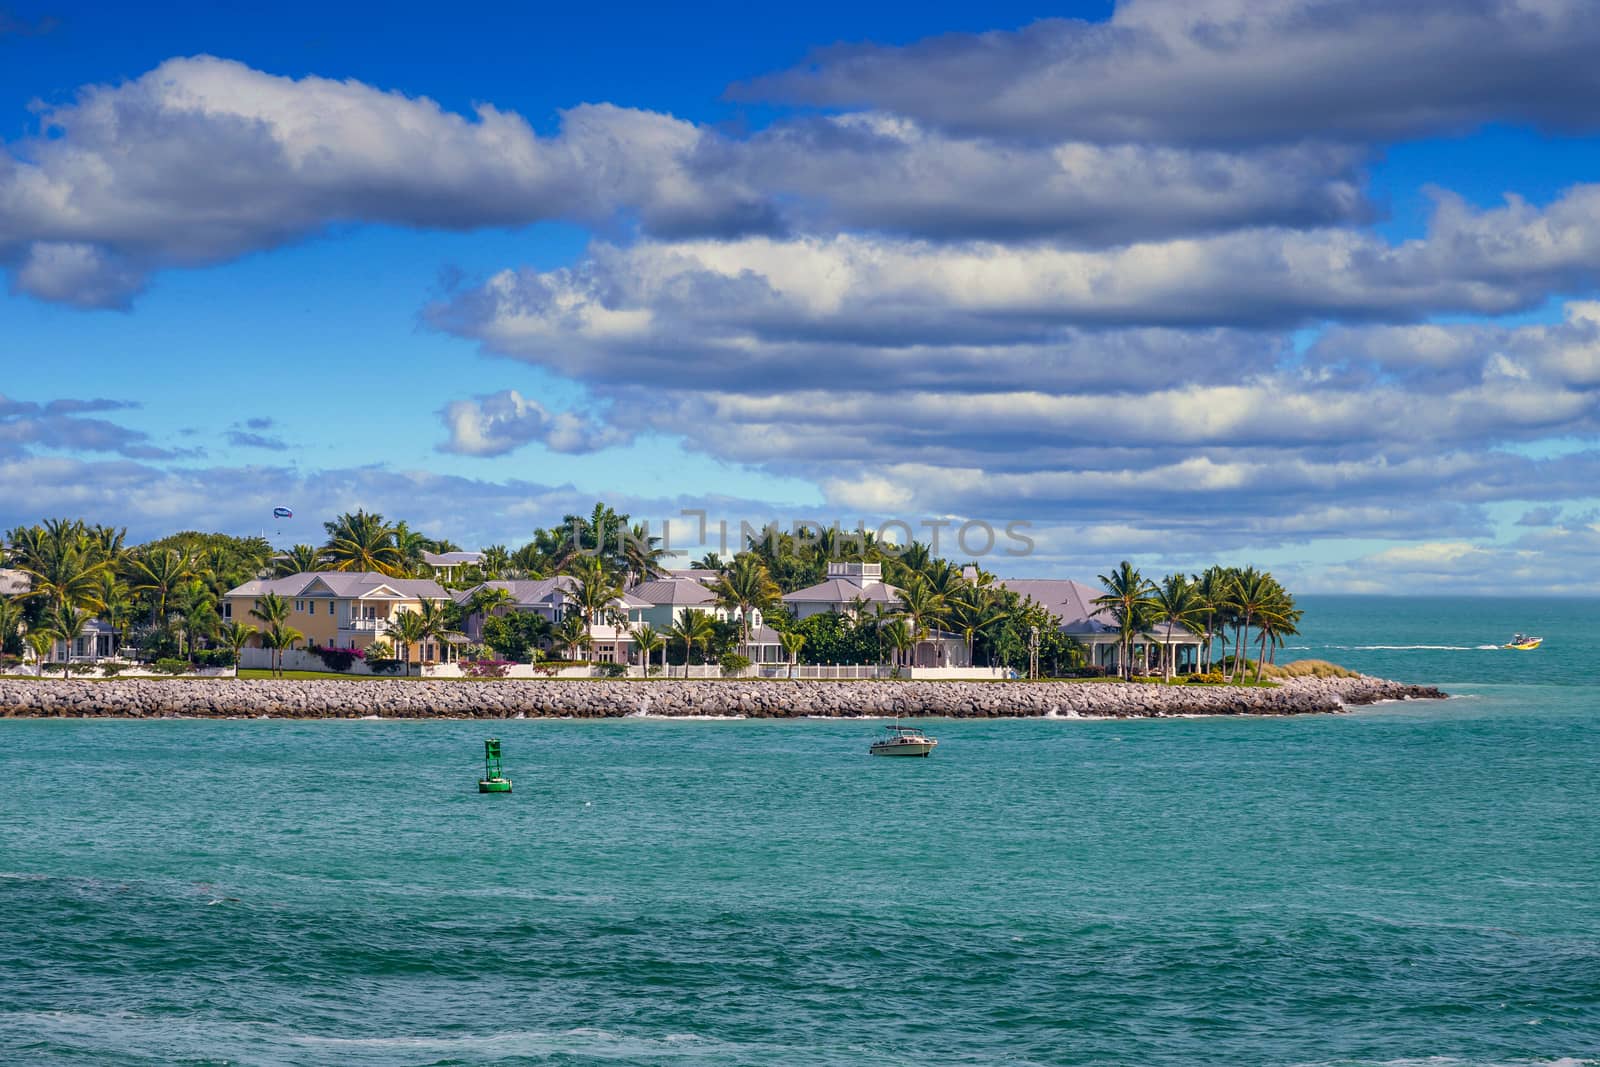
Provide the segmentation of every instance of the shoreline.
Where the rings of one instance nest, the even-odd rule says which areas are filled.
[[[670,717],[815,718],[905,717],[980,718],[1150,718],[1237,715],[1275,716],[1338,713],[1354,706],[1409,699],[1443,699],[1448,695],[1435,688],[1364,676],[1353,678],[1296,678],[1270,688],[1126,683],[900,681],[677,680],[596,680],[466,681],[370,680],[358,686],[335,680],[131,680],[0,679],[0,718],[117,718],[458,719]]]

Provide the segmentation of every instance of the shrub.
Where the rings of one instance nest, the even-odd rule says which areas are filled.
[[[723,676],[735,676],[740,674],[750,666],[752,661],[747,657],[737,653],[731,652],[723,654],[719,662]]]
[[[377,639],[365,649],[365,656],[369,662],[376,660],[386,660],[394,658],[394,651],[392,646],[386,639]]]
[[[626,676],[627,668],[624,664],[612,662],[605,662],[597,665],[602,677],[611,678],[621,678]]]
[[[341,673],[347,672],[356,660],[365,660],[365,652],[360,649],[350,649],[328,648],[314,646],[309,650],[318,656],[329,670]]]
[[[398,674],[402,666],[402,661],[396,658],[374,658],[369,655],[366,660],[367,665],[370,671],[375,674]]]
[[[512,663],[508,660],[475,658],[461,660],[459,665],[464,675],[471,678],[505,678]]]
[[[157,660],[153,667],[157,673],[175,676],[187,673],[190,669],[190,664],[187,660],[172,658],[163,658]]]
[[[1109,672],[1105,667],[1091,665],[1064,668],[1055,676],[1062,678],[1102,678],[1107,676]]]
[[[1217,685],[1224,684],[1225,678],[1221,671],[1213,670],[1206,673],[1199,673],[1191,674],[1187,679],[1187,684],[1204,685]]]
[[[103,676],[109,678],[115,678],[129,668],[129,664],[118,662],[107,661],[100,664],[99,669]]]
[[[1263,670],[1263,677],[1276,679],[1304,677],[1329,678],[1349,678],[1358,677],[1360,673],[1324,660],[1308,659],[1281,665],[1267,664]]]
[[[233,650],[229,648],[200,649],[193,654],[194,663],[199,667],[212,668],[221,668],[233,666],[235,661]]]

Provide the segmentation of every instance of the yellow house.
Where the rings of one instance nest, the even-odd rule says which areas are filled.
[[[387,640],[390,623],[400,611],[420,612],[422,601],[450,604],[450,594],[435,581],[423,579],[398,579],[374,572],[303,572],[288,577],[248,582],[225,593],[222,608],[223,619],[265,631],[266,624],[251,614],[265,596],[275,593],[290,605],[286,625],[303,633],[305,640],[295,643],[295,649],[310,647],[366,649],[379,639]],[[437,645],[431,640],[408,651],[411,662],[440,661],[454,657],[450,644]]]

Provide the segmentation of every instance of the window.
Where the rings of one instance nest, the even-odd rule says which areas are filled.
[[[294,601],[294,609],[297,613],[304,612],[304,601],[298,599]]]
[[[223,616],[224,620],[231,620],[233,616],[233,610],[231,601],[226,601],[225,599],[223,606]]]

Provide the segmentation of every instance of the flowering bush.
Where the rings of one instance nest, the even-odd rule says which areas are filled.
[[[349,670],[356,660],[365,660],[365,651],[358,648],[341,649],[313,646],[308,650],[318,655],[329,670],[342,673]]]
[[[460,661],[459,666],[465,676],[472,678],[504,678],[513,662],[508,660],[478,658],[480,659],[464,659]]]

